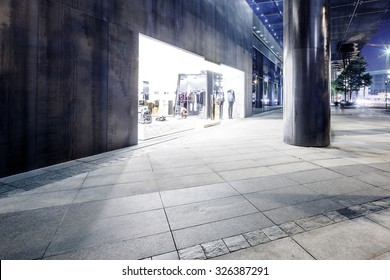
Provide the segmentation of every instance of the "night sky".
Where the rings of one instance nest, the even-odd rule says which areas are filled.
[[[366,59],[368,63],[367,71],[382,70],[386,69],[386,61],[385,46],[371,46],[367,44],[362,48],[362,54]],[[390,18],[383,23],[380,27],[378,31],[372,38],[369,43],[374,44],[387,44],[390,49]]]

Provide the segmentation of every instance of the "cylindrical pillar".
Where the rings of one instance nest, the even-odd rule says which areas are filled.
[[[330,0],[289,0],[284,2],[284,77],[283,81],[284,97],[284,142],[293,145],[311,147],[324,147],[330,145],[330,97],[329,93],[330,85],[330,19],[329,15],[330,9]]]

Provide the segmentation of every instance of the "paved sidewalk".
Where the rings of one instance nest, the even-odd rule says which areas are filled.
[[[189,131],[144,142],[140,145],[0,179],[0,259],[264,259],[390,259],[390,116],[379,110],[361,109],[342,110],[334,107],[332,118],[332,146],[327,148],[306,148],[287,145],[282,142],[282,114],[280,110],[238,120],[224,120],[219,126]]]

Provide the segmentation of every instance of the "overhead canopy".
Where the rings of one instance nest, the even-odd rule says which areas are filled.
[[[363,47],[377,31],[381,23],[390,17],[390,0],[331,0],[331,39],[332,65],[336,66],[340,66],[342,59],[346,57],[353,58]],[[279,44],[283,45],[283,0],[246,0],[257,16],[266,26]]]

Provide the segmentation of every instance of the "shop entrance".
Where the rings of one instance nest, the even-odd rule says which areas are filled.
[[[202,57],[140,34],[139,41],[139,102],[138,106],[139,124],[139,139],[144,140],[164,135],[203,127],[210,122],[220,122],[228,118],[227,92],[235,91],[235,101],[231,111],[233,118],[240,118],[244,116],[244,72],[227,66],[209,62]]]

